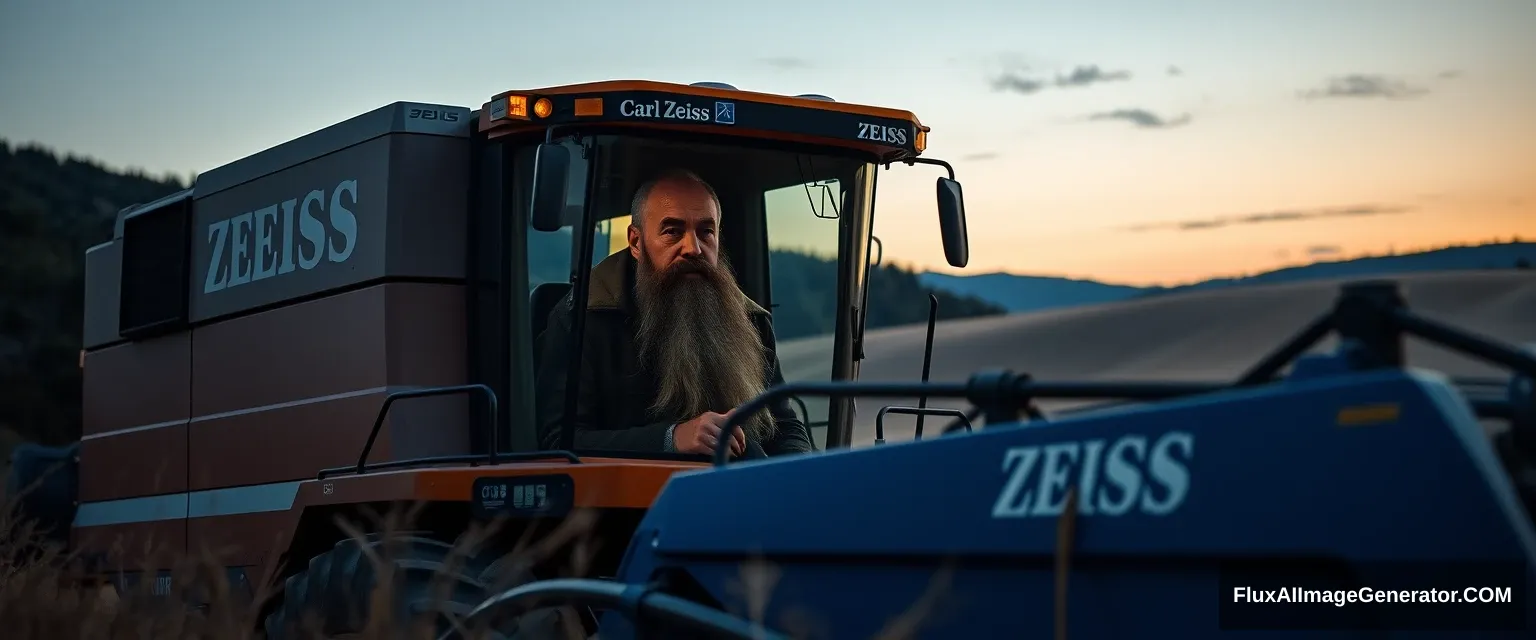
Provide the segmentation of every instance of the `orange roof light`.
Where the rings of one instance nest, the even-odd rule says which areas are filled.
[[[513,117],[528,118],[528,103],[527,96],[517,95],[511,95],[507,97],[508,109],[508,116]]]
[[[552,102],[547,98],[540,98],[535,101],[533,110],[535,115],[539,118],[548,118],[552,113],[553,109]]]
[[[574,114],[579,117],[599,117],[603,115],[603,100],[600,96],[590,98],[579,98],[574,101]]]

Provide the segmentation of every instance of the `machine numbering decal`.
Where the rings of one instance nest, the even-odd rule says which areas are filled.
[[[1134,510],[1145,515],[1167,515],[1178,509],[1184,501],[1190,486],[1189,463],[1193,457],[1194,435],[1174,430],[1151,441],[1145,435],[1125,435],[1111,441],[1100,439],[1011,447],[1003,453],[1002,466],[1005,482],[998,494],[991,513],[992,518],[1054,517],[1062,512],[1068,486],[1075,484],[1079,491],[1078,515],[1118,517]]]

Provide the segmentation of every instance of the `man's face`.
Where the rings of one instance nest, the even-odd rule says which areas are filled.
[[[642,216],[643,229],[631,224],[628,230],[630,250],[635,259],[648,261],[650,269],[664,279],[676,276],[698,277],[703,270],[716,267],[719,259],[718,228],[720,213],[709,193],[701,186],[690,182],[672,181],[657,184],[649,195]]]

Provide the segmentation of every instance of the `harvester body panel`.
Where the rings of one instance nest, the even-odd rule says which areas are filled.
[[[1455,389],[1437,374],[1408,370],[1321,377],[1033,423],[1003,424],[967,433],[777,461],[748,462],[674,476],[640,526],[619,579],[642,585],[673,569],[687,574],[730,611],[782,631],[806,630],[812,637],[870,638],[904,614],[918,616],[919,637],[1013,637],[1022,629],[1050,630],[1059,592],[1064,593],[1071,637],[1216,637],[1247,620],[1220,605],[1235,587],[1264,588],[1279,579],[1309,588],[1351,572],[1359,585],[1386,589],[1410,579],[1448,589],[1509,587],[1530,606],[1536,579],[1536,534],[1474,415]],[[1061,540],[1068,487],[1077,491],[1074,532],[1066,549]],[[628,619],[613,614],[604,619],[604,638],[631,637]],[[1340,638],[1355,620],[1300,615],[1294,624],[1335,624]],[[1063,554],[1068,566],[1065,592],[1056,585]],[[1361,606],[1328,615],[1371,615]],[[1459,637],[1529,637],[1520,632]],[[1430,629],[1438,617],[1420,610]]]

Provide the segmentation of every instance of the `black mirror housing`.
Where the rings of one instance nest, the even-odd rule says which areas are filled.
[[[936,188],[942,241],[945,255],[949,265],[956,268],[964,268],[968,263],[968,230],[965,216],[962,190],[959,182],[950,178],[940,177],[937,181]]]
[[[530,208],[530,222],[535,230],[543,232],[556,232],[562,227],[563,215],[566,204],[571,166],[571,152],[567,146],[545,142],[537,147]]]

